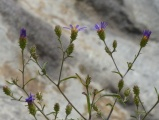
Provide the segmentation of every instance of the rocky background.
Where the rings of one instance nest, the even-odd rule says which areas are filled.
[[[117,51],[114,55],[117,63],[123,74],[127,68],[127,62],[132,61],[139,48],[140,40],[142,36],[142,31],[145,29],[150,29],[152,33],[150,40],[146,48],[143,49],[142,53],[134,65],[134,71],[129,72],[125,79],[127,88],[137,84],[141,89],[141,98],[148,111],[157,99],[154,89],[155,86],[159,91],[159,63],[159,42],[158,37],[159,29],[159,25],[157,21],[159,21],[159,4],[158,0],[0,0],[0,42],[1,40],[0,49],[0,80],[1,94],[0,105],[1,109],[0,116],[0,120],[33,120],[32,116],[28,114],[27,107],[25,107],[26,103],[21,104],[15,101],[12,101],[3,93],[2,88],[6,84],[5,80],[11,80],[11,78],[16,78],[21,79],[21,75],[18,69],[21,68],[21,53],[18,45],[19,31],[22,27],[27,28],[28,40],[28,48],[26,52],[26,59],[29,55],[29,49],[34,43],[37,47],[41,62],[41,64],[47,61],[48,62],[47,69],[48,74],[55,80],[57,79],[60,65],[60,60],[61,56],[60,52],[57,48],[58,44],[56,37],[53,30],[55,25],[68,26],[71,24],[75,25],[78,24],[89,28],[85,31],[79,33],[78,39],[75,43],[74,59],[68,59],[64,65],[63,77],[78,73],[84,77],[88,74],[92,77],[92,88],[102,89],[102,88],[106,89],[104,93],[116,92],[119,76],[110,71],[116,70],[111,59],[105,52],[103,43],[101,42],[93,29],[94,24],[101,21],[105,21],[109,24],[106,30],[107,34],[106,41],[110,47],[113,41],[114,40],[118,40],[118,46]],[[61,103],[61,110],[59,118],[64,118],[65,107],[67,103],[62,96],[60,96],[58,91],[45,77],[41,77],[37,75],[38,68],[34,63],[30,63],[27,68],[25,79],[27,80],[35,76],[36,80],[28,86],[28,91],[34,93],[38,91],[43,91],[44,101],[46,104],[46,114],[53,109],[53,104],[57,102]],[[63,90],[83,115],[87,116],[86,111],[86,103],[85,96],[81,93],[85,90],[80,84],[78,80],[72,80],[68,82],[65,82],[62,86]],[[127,107],[118,103],[112,115],[111,120],[131,120],[130,115],[134,115],[134,107],[131,100]],[[110,108],[105,106],[108,102],[113,103],[114,100],[109,98],[104,98],[99,104],[100,108],[103,112],[105,119],[110,111]],[[148,120],[159,120],[158,112],[159,106],[157,106],[151,113],[147,119]],[[69,35],[70,31],[66,30],[63,30],[63,36],[62,40],[65,46],[67,46],[69,41]],[[17,96],[17,97],[24,94],[14,86],[11,87]],[[70,118],[81,118],[74,110]],[[45,119],[38,113],[38,118],[41,120]]]

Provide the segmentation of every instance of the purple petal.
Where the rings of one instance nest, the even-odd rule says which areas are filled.
[[[67,27],[63,27],[63,28],[71,30],[71,28]]]
[[[79,25],[76,25],[76,29],[78,29]]]
[[[100,26],[97,24],[95,24],[95,28],[96,30],[100,30]]]
[[[86,29],[88,27],[82,27],[77,30],[80,31]]]
[[[71,24],[70,23],[70,28],[73,29],[73,25]]]

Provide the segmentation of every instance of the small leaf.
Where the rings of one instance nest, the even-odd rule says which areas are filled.
[[[72,76],[65,78],[59,81],[61,82],[66,81],[72,78],[77,79],[77,77],[75,76]]]
[[[83,85],[86,86],[85,82],[84,82],[80,76],[76,73],[77,78],[78,78]]]
[[[117,74],[121,76],[119,77],[123,77],[122,74],[116,71],[112,71],[112,72]]]
[[[112,107],[113,105],[109,103],[105,105],[108,106]]]

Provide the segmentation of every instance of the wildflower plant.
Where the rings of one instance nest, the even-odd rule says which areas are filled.
[[[61,50],[62,56],[61,64],[58,81],[56,82],[52,80],[49,76],[46,71],[46,63],[40,65],[38,56],[36,50],[36,46],[32,46],[30,49],[30,56],[27,61],[24,58],[24,51],[26,47],[27,43],[27,34],[25,29],[23,27],[20,31],[19,44],[21,50],[22,56],[22,69],[20,70],[22,77],[22,84],[18,83],[18,79],[12,79],[12,81],[8,81],[7,80],[8,84],[17,86],[21,90],[25,93],[27,97],[20,96],[19,98],[16,98],[13,93],[8,86],[3,86],[3,90],[6,95],[11,97],[11,99],[21,102],[25,102],[28,107],[29,113],[37,120],[38,120],[37,112],[39,112],[43,115],[46,120],[50,120],[62,119],[58,117],[60,111],[61,111],[59,103],[55,103],[52,108],[54,108],[49,113],[45,113],[44,108],[45,110],[45,103],[43,103],[43,96],[42,92],[36,91],[38,92],[34,95],[26,90],[26,86],[28,86],[31,81],[32,83],[33,78],[27,81],[24,78],[26,65],[31,61],[37,64],[41,71],[39,74],[46,77],[59,91],[60,93],[65,99],[68,103],[65,109],[65,120],[69,119],[69,115],[71,114],[72,110],[76,111],[80,116],[82,120],[92,120],[92,113],[96,113],[98,118],[102,120],[110,120],[112,114],[115,106],[118,101],[122,102],[124,104],[129,100],[129,96],[133,91],[133,97],[134,105],[136,106],[135,115],[130,116],[137,120],[145,120],[149,114],[156,106],[159,102],[159,94],[156,88],[155,89],[157,95],[157,99],[155,103],[150,110],[146,110],[143,102],[140,97],[140,88],[136,85],[132,88],[124,88],[124,80],[129,71],[132,70],[134,64],[140,54],[142,49],[145,47],[149,40],[151,33],[152,32],[148,30],[144,30],[140,43],[139,50],[132,61],[133,62],[127,62],[127,68],[125,73],[121,73],[118,67],[114,58],[113,53],[116,52],[117,42],[115,39],[112,44],[112,50],[107,44],[105,40],[106,39],[106,35],[105,31],[108,24],[106,22],[102,22],[99,24],[95,24],[94,27],[100,40],[102,40],[105,48],[105,52],[109,55],[113,62],[116,69],[113,73],[118,74],[120,77],[118,84],[118,92],[114,93],[107,94],[103,94],[104,89],[99,90],[95,89],[94,90],[90,89],[91,79],[92,79],[90,75],[88,75],[84,78],[77,73],[74,75],[61,79],[61,75],[63,71],[63,65],[66,59],[74,57],[72,55],[74,48],[74,42],[77,38],[79,31],[84,31],[87,27],[81,27],[78,25],[74,26],[70,24],[70,27],[62,27],[71,31],[70,37],[70,41],[66,49],[63,48],[63,44],[61,39],[62,33],[62,29],[59,25],[55,26],[54,30],[57,37],[59,43],[59,47],[57,47]],[[72,78],[79,79],[85,90],[83,93],[86,99],[88,116],[84,116],[65,94],[62,90],[60,86],[63,82],[70,80]],[[115,100],[113,104],[107,104],[112,107],[110,111],[101,111],[96,103],[104,97],[113,97]],[[103,113],[108,112],[108,116],[104,119]],[[121,96],[122,90],[123,92],[123,96]],[[52,115],[51,119],[50,118],[51,114]]]

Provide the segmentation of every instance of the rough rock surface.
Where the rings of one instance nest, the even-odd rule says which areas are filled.
[[[158,89],[159,83],[157,78],[159,78],[158,67],[159,69],[158,61],[159,57],[158,50],[158,26],[156,21],[159,19],[157,15],[159,7],[157,6],[158,1],[153,0],[153,2],[148,0],[119,0],[106,0],[95,1],[90,0],[84,1],[80,0],[76,1],[72,0],[67,1],[65,0],[54,0],[50,1],[34,0],[0,0],[0,39],[1,43],[0,48],[0,59],[1,57],[0,71],[1,87],[6,84],[5,81],[13,77],[21,79],[20,73],[17,69],[21,67],[21,57],[19,48],[17,44],[18,40],[19,28],[24,27],[27,29],[28,33],[29,46],[36,44],[40,58],[42,63],[46,61],[48,62],[47,72],[55,81],[58,77],[58,74],[60,62],[60,53],[57,49],[58,44],[53,29],[55,25],[67,26],[70,24],[77,24],[89,27],[85,32],[80,32],[77,40],[75,43],[75,49],[74,58],[67,60],[64,66],[64,71],[63,76],[69,75],[73,75],[74,73],[78,73],[85,77],[88,73],[92,77],[93,87],[99,89],[104,88],[112,92],[117,91],[116,88],[119,76],[112,73],[115,69],[111,59],[109,57],[105,52],[103,43],[99,39],[94,30],[92,30],[94,24],[102,20],[108,21],[109,25],[107,28],[107,42],[110,47],[115,38],[118,42],[118,46],[117,51],[114,56],[119,67],[123,74],[127,68],[126,62],[132,61],[139,48],[139,41],[141,37],[143,28],[151,29],[153,33],[149,43],[146,48],[144,48],[142,52],[143,54],[139,57],[134,66],[135,71],[130,72],[125,79],[127,86],[131,87],[135,84],[138,84],[141,89],[141,97],[145,104],[148,111],[157,99],[154,89],[154,85]],[[35,93],[38,91],[44,91],[44,100],[47,106],[46,113],[52,110],[53,103],[60,102],[61,104],[61,109],[60,116],[64,118],[65,107],[67,103],[62,96],[58,96],[58,90],[45,79],[36,74],[38,67],[31,62],[27,68],[26,79],[33,77],[37,78],[28,89],[31,92]],[[0,114],[1,118],[7,120],[24,120],[33,119],[28,113],[26,107],[16,102],[9,100],[7,96],[1,93],[0,105],[3,110]],[[62,86],[63,90],[84,115],[86,111],[85,106],[86,105],[85,96],[81,94],[84,90],[77,80],[72,80],[71,82],[67,82]],[[130,106],[126,108],[118,104],[112,116],[112,120],[129,120],[132,106],[130,102]],[[114,100],[105,98],[99,104],[104,111],[109,111],[109,107],[103,107],[107,102],[111,102]],[[70,31],[63,30],[63,38],[64,46],[67,46]],[[152,111],[151,116],[146,120],[155,120],[159,119],[158,115],[156,114],[159,109],[158,107]],[[19,96],[23,94],[21,91],[14,87],[12,88]],[[80,117],[74,111],[71,117],[76,118]],[[39,113],[38,118],[43,119]],[[26,57],[30,55],[26,52]],[[108,112],[105,115],[106,118]]]

